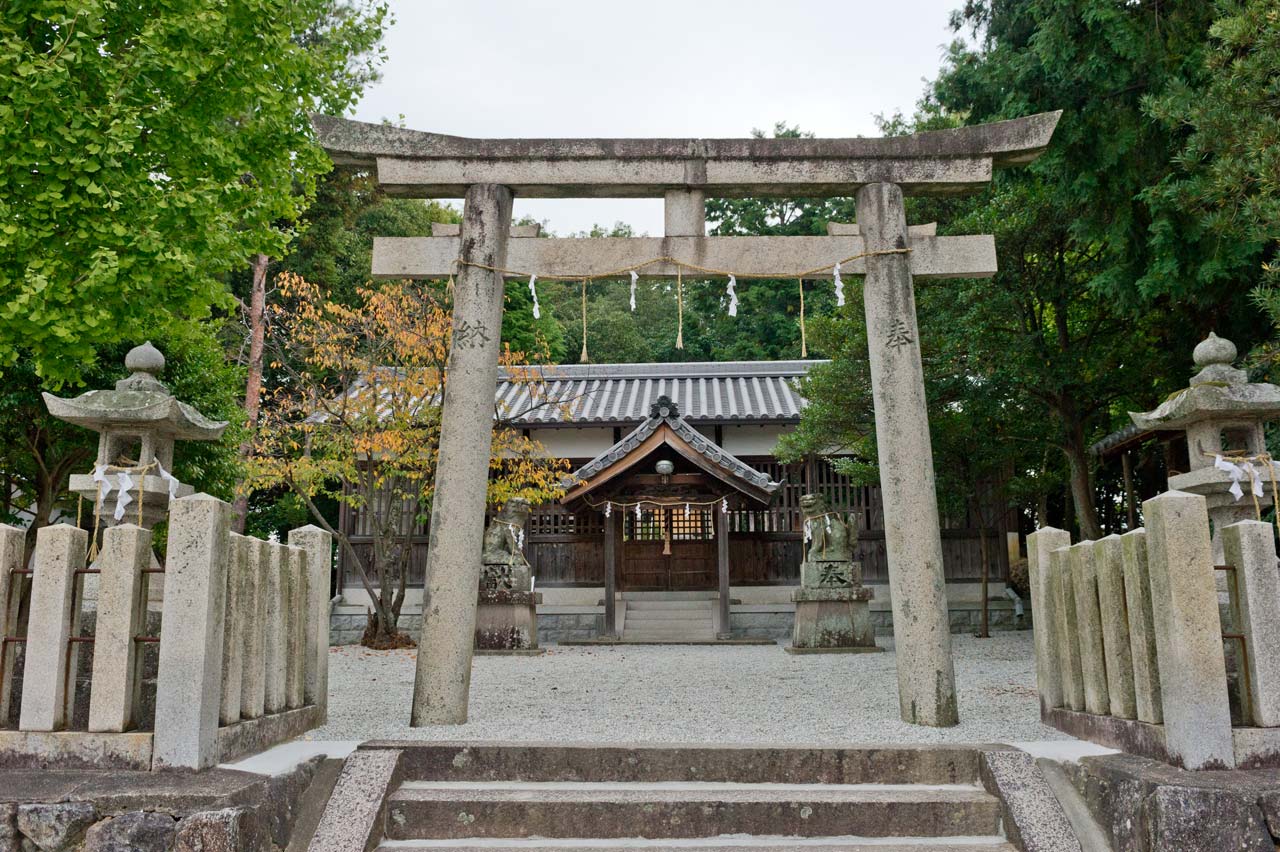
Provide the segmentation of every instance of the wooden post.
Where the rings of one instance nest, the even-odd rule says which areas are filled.
[[[730,613],[730,581],[729,570],[728,515],[719,505],[713,509],[716,516],[719,593],[719,628],[717,639],[725,640],[731,638]]]
[[[1124,489],[1125,493],[1127,516],[1127,530],[1137,529],[1136,500],[1134,489],[1130,451],[1126,450],[1121,454]]]
[[[604,621],[601,638],[613,640],[618,638],[616,616],[616,581],[618,525],[622,518],[621,514],[604,517]]]

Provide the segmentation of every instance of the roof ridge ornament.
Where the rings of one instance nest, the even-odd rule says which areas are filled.
[[[650,417],[660,419],[679,419],[681,416],[678,405],[668,395],[662,394],[651,407],[650,413]]]

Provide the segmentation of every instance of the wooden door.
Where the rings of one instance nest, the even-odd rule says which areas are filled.
[[[621,550],[622,555],[619,576],[619,588],[625,591],[672,591],[711,590],[717,588],[716,552],[713,531],[713,519],[709,512],[695,510],[685,515],[682,509],[670,510],[643,510],[638,518],[632,512],[627,518]]]

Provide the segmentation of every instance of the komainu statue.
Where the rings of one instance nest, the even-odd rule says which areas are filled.
[[[524,532],[530,513],[530,504],[524,498],[516,497],[508,501],[505,505],[491,521],[484,533],[482,559],[483,565],[521,565],[527,567],[529,564],[523,552]]]
[[[792,643],[786,650],[792,653],[856,653],[877,651],[869,607],[872,590],[861,585],[861,563],[853,559],[857,538],[856,525],[846,520],[844,514],[832,511],[821,494],[805,494],[800,499],[806,548],[800,571],[801,586],[792,592],[792,599],[796,606]]]
[[[805,558],[807,562],[848,562],[853,560],[853,549],[857,539],[856,529],[845,521],[843,514],[832,512],[828,507],[825,497],[820,494],[804,494],[799,501],[804,518],[805,539],[809,542]]]
[[[538,649],[536,607],[542,596],[533,591],[534,583],[530,563],[524,554],[525,530],[530,514],[530,505],[524,498],[512,498],[493,518],[485,531],[482,544],[482,563],[475,634],[476,648],[487,652],[534,653]]]

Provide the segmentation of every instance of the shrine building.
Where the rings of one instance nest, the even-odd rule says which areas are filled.
[[[501,375],[495,392],[498,409],[512,413],[512,423],[570,465],[576,481],[557,504],[534,507],[524,545],[543,604],[537,609],[541,641],[588,641],[605,635],[610,622],[620,638],[640,640],[778,639],[789,635],[803,549],[800,496],[813,490],[825,496],[831,508],[848,513],[857,528],[863,583],[873,588],[872,613],[878,632],[889,633],[891,620],[880,486],[854,484],[823,459],[784,465],[772,455],[780,437],[797,426],[804,404],[797,383],[817,361],[562,365],[543,368],[543,404],[530,403],[533,384]],[[1018,527],[1012,510],[983,511],[972,505],[964,517],[943,517],[943,554],[952,629],[973,630],[979,621],[981,568],[980,517],[999,519],[987,528],[992,626],[1015,625],[1017,604],[1006,592],[1010,557],[1005,543]],[[333,608],[333,641],[357,642],[364,627],[367,595],[343,558],[335,586],[343,597]],[[413,535],[408,596],[401,619],[401,628],[417,633],[428,538],[424,528]],[[372,547],[360,534],[365,520],[344,506],[340,521],[359,549]]]

